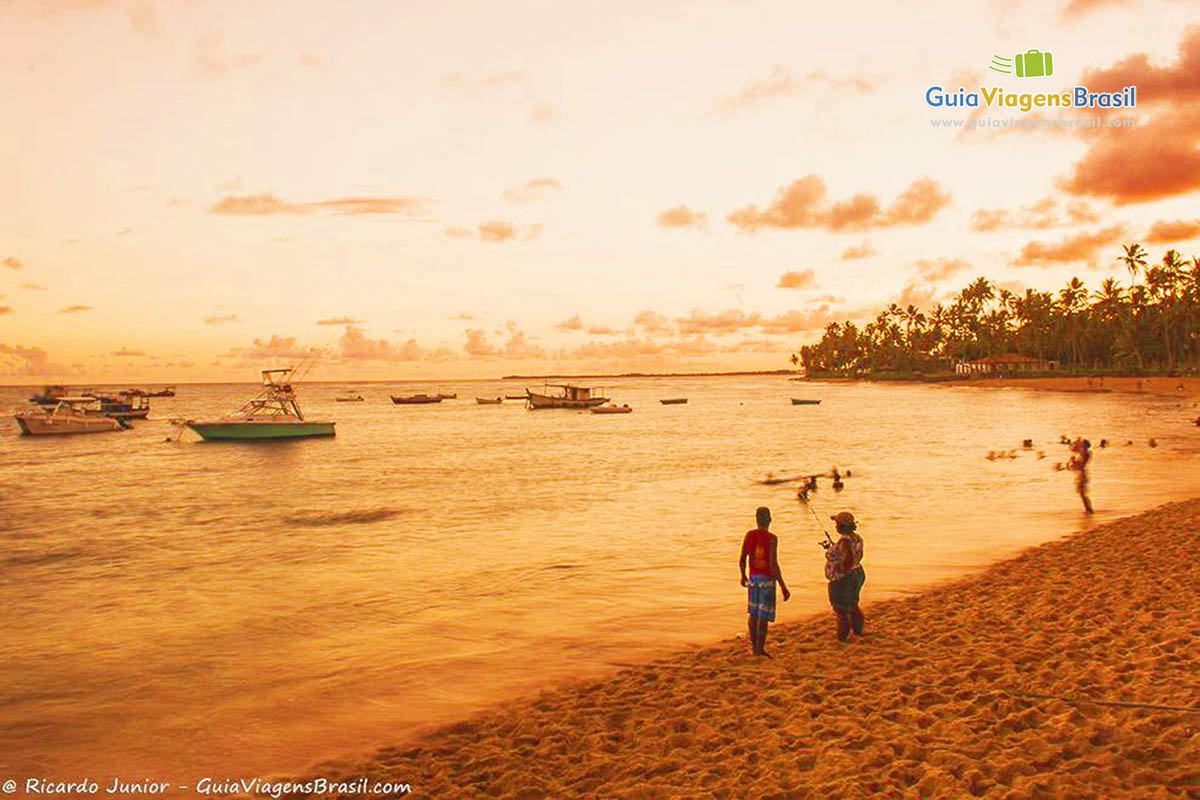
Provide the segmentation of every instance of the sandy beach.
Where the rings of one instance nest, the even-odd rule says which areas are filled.
[[[492,709],[403,746],[382,749],[365,764],[328,763],[314,769],[311,776],[405,780],[415,796],[524,798],[565,797],[741,797],[774,798],[895,796],[932,797],[1197,797],[1200,790],[1200,570],[1193,556],[1200,541],[1199,499],[1173,504],[1041,546],[971,576],[898,600],[870,604],[870,578],[864,596],[869,636],[847,645],[836,642],[831,614],[773,627],[770,643],[775,659],[754,659],[741,638],[645,665],[622,665],[611,677],[562,687]]]
[[[1065,376],[1058,377],[1018,378],[975,378],[968,381],[947,382],[947,386],[970,386],[986,388],[1003,388],[1010,387],[1049,391],[1086,392],[1113,392],[1151,394],[1191,399],[1200,397],[1200,377],[1108,377]]]

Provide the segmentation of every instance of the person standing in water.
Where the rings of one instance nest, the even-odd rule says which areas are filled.
[[[1068,465],[1072,469],[1076,471],[1076,488],[1085,508],[1085,512],[1090,515],[1094,512],[1088,493],[1089,477],[1088,469],[1092,455],[1090,441],[1085,439],[1077,439],[1072,448],[1073,455]]]
[[[864,547],[863,538],[856,532],[857,526],[853,513],[841,512],[830,517],[836,524],[840,539],[832,544],[826,543],[825,576],[828,582],[829,599],[837,619],[837,633],[839,641],[848,642],[852,633],[857,636],[863,636],[865,618],[859,604],[861,589],[865,581],[865,572],[862,566]]]
[[[757,527],[745,534],[739,560],[742,586],[748,588],[748,627],[752,649],[755,655],[771,657],[765,650],[768,624],[776,619],[776,581],[786,602],[790,597],[790,593],[784,581],[778,562],[778,538],[768,531],[772,517],[767,507],[759,507],[756,511]],[[747,576],[747,564],[749,564],[749,576]]]

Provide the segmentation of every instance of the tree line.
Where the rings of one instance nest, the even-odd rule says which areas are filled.
[[[1093,292],[1076,276],[1057,292],[1026,291],[1022,294],[998,288],[982,276],[961,290],[948,304],[938,304],[924,311],[911,304],[903,308],[893,303],[862,327],[850,321],[828,324],[819,342],[801,347],[791,360],[813,374],[867,374],[944,372],[958,362],[1010,352],[1057,363],[1061,369],[1080,371],[1174,372],[1200,370],[1200,256],[1186,260],[1174,249],[1167,250],[1158,263],[1152,264],[1145,249],[1137,243],[1123,246],[1119,259],[1129,274],[1128,284],[1109,276]]]

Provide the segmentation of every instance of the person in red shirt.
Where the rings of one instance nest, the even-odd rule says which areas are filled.
[[[739,562],[742,586],[748,588],[748,627],[752,649],[755,655],[770,657],[765,648],[768,624],[776,619],[776,597],[775,586],[777,581],[786,602],[790,597],[790,593],[784,581],[778,562],[778,538],[769,531],[771,516],[768,507],[759,507],[756,511],[757,528],[746,533],[744,537]],[[749,577],[746,569],[749,563]]]

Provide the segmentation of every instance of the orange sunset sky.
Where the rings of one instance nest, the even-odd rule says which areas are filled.
[[[1053,289],[1076,274],[1093,286],[1110,274],[1128,279],[1116,258],[1123,243],[1141,241],[1156,260],[1167,246],[1200,253],[1200,31],[1194,3],[1127,0],[950,0],[917,4],[772,2],[485,2],[126,0],[0,0],[0,180],[0,382],[255,380],[256,370],[295,360],[315,348],[325,353],[312,378],[490,377],[508,373],[780,368],[830,321],[868,316],[891,301],[928,306],[980,274],[1003,286]],[[969,131],[932,125],[934,119],[1037,117],[1008,109],[933,109],[924,100],[932,85],[1039,93],[1138,86],[1138,106],[1103,115],[1136,121],[1131,129]],[[990,60],[1032,48],[1053,52],[1055,75],[1033,80],[989,71]],[[1069,109],[1049,114],[1086,120],[1096,112]]]

